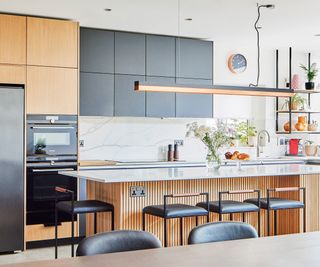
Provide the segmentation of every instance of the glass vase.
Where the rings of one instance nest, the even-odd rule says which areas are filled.
[[[221,166],[221,160],[219,155],[213,155],[210,153],[208,153],[206,157],[206,167],[209,169],[214,170],[218,170]]]

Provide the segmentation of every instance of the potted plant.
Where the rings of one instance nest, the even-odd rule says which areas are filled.
[[[307,76],[308,82],[305,83],[305,89],[308,90],[313,90],[315,87],[314,80],[318,73],[317,63],[313,63],[309,68],[309,66],[307,67],[302,64],[300,64],[300,66],[305,72]]]
[[[303,110],[306,102],[306,99],[298,94],[294,94],[291,98],[291,110],[297,110],[301,108],[301,106]],[[283,107],[282,105],[282,110],[285,109],[286,106],[288,110],[289,108],[289,104],[290,100],[288,99],[287,98],[284,102]]]
[[[252,125],[250,125],[246,122],[240,122],[236,127],[237,134],[240,136],[240,142],[244,144],[246,144],[250,146],[255,146],[256,144],[256,133],[257,135],[256,127]]]
[[[219,169],[221,165],[221,159],[219,150],[226,145],[231,145],[231,138],[226,134],[227,130],[223,127],[217,127],[217,129],[203,125],[199,126],[196,122],[187,125],[188,130],[186,136],[193,136],[199,139],[204,143],[207,148],[207,152],[206,161],[207,167],[211,169]]]

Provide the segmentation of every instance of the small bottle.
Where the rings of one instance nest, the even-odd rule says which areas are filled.
[[[178,161],[179,159],[179,157],[178,144],[175,144],[174,147],[174,161]]]
[[[168,147],[168,161],[173,161],[174,159],[174,153],[172,149],[172,144],[169,144]]]

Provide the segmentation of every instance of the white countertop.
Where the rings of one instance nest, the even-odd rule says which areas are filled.
[[[76,171],[58,172],[61,174],[73,177],[96,181],[106,183],[133,182],[146,181],[182,180],[207,179],[247,177],[270,176],[300,175],[305,174],[320,174],[320,166],[299,164],[280,164],[276,165],[253,165],[242,166],[241,170],[233,166],[223,166],[217,171],[209,170],[205,167],[166,168],[131,169],[97,170],[84,170]]]

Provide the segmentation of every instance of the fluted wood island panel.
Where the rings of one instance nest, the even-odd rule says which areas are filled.
[[[230,190],[261,189],[261,196],[266,196],[266,188],[306,186],[307,196],[307,231],[316,231],[320,230],[319,205],[319,174],[313,174],[309,175],[289,175],[273,176],[230,178],[213,179],[175,180],[129,182],[105,183],[87,180],[87,195],[89,199],[97,199],[113,203],[115,207],[115,228],[120,230],[129,229],[142,230],[142,208],[148,205],[163,204],[163,194],[198,192],[209,192],[210,196],[210,200],[218,200],[218,191]],[[279,211],[278,222],[278,234],[296,233],[302,230],[302,210],[286,210]],[[162,219],[150,216],[147,216],[146,225],[146,230],[152,232],[163,241],[163,226]],[[179,245],[179,219],[170,219],[168,225],[168,245]],[[110,217],[108,214],[98,214],[98,231],[107,231],[111,228]],[[130,186],[145,186],[147,195],[144,197],[130,197]],[[189,232],[195,225],[195,218],[184,218],[184,243],[186,243]],[[302,199],[298,192],[279,192],[277,196],[295,199]],[[201,200],[199,197],[173,199],[181,203],[194,204]],[[256,213],[246,214],[246,221],[257,228],[257,217]],[[262,210],[261,224],[262,236],[266,235],[266,212]],[[88,214],[87,234],[91,236],[93,229],[92,218]],[[241,201],[254,195],[246,194],[244,195],[231,195],[232,199]],[[210,214],[210,221],[217,221],[219,217],[215,214]],[[240,215],[236,214],[234,220],[241,220]],[[228,220],[230,215],[224,215],[222,220]],[[199,220],[199,223],[205,223],[205,218]],[[271,212],[271,221],[273,221],[273,215]],[[271,225],[271,233],[273,233],[273,228]]]

